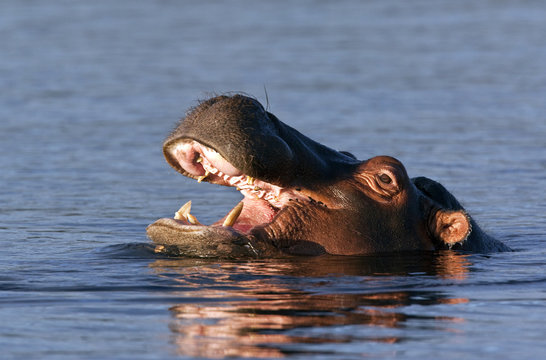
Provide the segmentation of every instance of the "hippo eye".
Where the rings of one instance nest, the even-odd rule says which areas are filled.
[[[387,184],[393,183],[392,182],[392,180],[390,176],[386,174],[382,173],[384,174],[379,175],[379,179],[382,183]]]

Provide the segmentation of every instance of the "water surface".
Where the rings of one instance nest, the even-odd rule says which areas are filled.
[[[3,359],[111,358],[146,359],[210,357],[297,358],[307,359],[348,358],[539,358],[545,356],[546,234],[546,45],[546,7],[541,1],[369,1],[231,2],[123,1],[4,1],[0,5],[0,153],[0,238],[3,245],[0,254],[0,344]],[[164,258],[154,254],[143,229],[159,217],[170,216],[183,203],[193,199],[195,215],[205,224],[218,220],[240,199],[237,192],[184,179],[164,163],[161,142],[187,108],[209,94],[243,90],[266,103],[265,87],[270,110],[282,120],[333,148],[350,151],[362,159],[384,153],[401,159],[411,176],[423,175],[438,180],[450,189],[485,229],[518,251],[491,255],[442,253],[243,261]]]

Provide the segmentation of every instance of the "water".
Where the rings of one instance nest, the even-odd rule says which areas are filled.
[[[545,356],[546,234],[546,43],[546,6],[541,1],[374,1],[226,2],[128,1],[56,2],[5,0],[0,5],[0,165],[1,171],[0,208],[0,347],[4,359],[153,359],[231,356],[261,358],[287,357],[304,359],[355,358],[540,358]],[[203,222],[214,222],[238,201],[236,192],[186,180],[168,167],[161,154],[161,141],[188,107],[208,94],[244,90],[266,103],[265,86],[271,111],[282,120],[331,147],[351,151],[362,159],[384,153],[401,159],[411,176],[425,175],[440,181],[460,199],[484,228],[518,251],[487,256],[449,253],[247,261],[224,261],[162,258],[153,253],[144,232],[145,226],[160,217],[169,216],[185,201],[193,199],[195,215]]]

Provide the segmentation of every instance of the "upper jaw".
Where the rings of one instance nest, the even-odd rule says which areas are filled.
[[[165,140],[163,150],[168,162],[178,171],[187,176],[195,178],[204,174],[195,174],[200,169],[191,166],[195,153],[202,153],[196,148],[185,152],[188,156],[186,160],[188,166],[184,169],[173,155],[173,149],[181,143],[193,141],[216,151],[233,166],[249,176],[283,187],[302,185],[310,187],[338,180],[350,175],[361,163],[353,157],[325,146],[309,138],[281,121],[273,114],[266,111],[258,101],[243,95],[236,94],[231,96],[217,96],[202,102],[188,113],[180,123]],[[221,165],[215,167],[221,170]]]
[[[296,193],[292,187],[283,187],[277,184],[265,181],[254,177],[253,173],[246,173],[234,166],[219,153],[214,149],[192,139],[182,139],[165,147],[165,155],[170,165],[186,176],[195,179],[199,182],[205,181],[220,185],[234,187],[242,193],[246,199],[261,199],[265,200],[272,206],[276,208],[281,208],[286,205],[290,199],[303,198],[303,196]]]

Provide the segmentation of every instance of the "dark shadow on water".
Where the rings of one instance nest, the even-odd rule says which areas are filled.
[[[184,299],[170,308],[172,319],[169,325],[177,352],[189,357],[282,357],[292,354],[321,355],[360,354],[362,343],[389,345],[405,341],[411,332],[399,330],[418,322],[420,331],[429,331],[431,335],[439,331],[452,331],[451,325],[465,321],[459,317],[407,313],[406,308],[412,305],[423,306],[468,303],[467,298],[456,298],[434,288],[439,283],[465,280],[470,266],[468,255],[445,251],[436,253],[387,254],[380,256],[347,257],[327,256],[312,258],[293,258],[277,260],[216,262],[202,259],[158,259],[149,265],[159,277],[169,278],[189,290],[180,295]],[[347,346],[340,354],[332,348]],[[422,286],[424,282],[430,282],[428,287]],[[327,346],[322,351],[317,345]]]
[[[95,251],[96,254],[102,257],[116,259],[154,259],[157,257],[154,251],[155,246],[149,243],[139,242],[132,243],[124,243],[105,246],[100,248]]]

